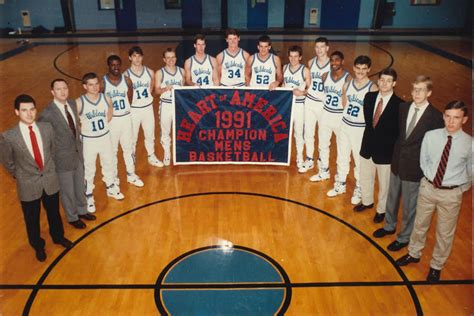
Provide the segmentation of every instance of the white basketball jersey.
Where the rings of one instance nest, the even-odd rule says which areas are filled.
[[[211,86],[214,84],[212,79],[213,77],[213,69],[211,61],[211,57],[207,53],[202,63],[197,60],[195,55],[191,57],[190,72],[191,70],[191,78],[192,82],[200,86]]]
[[[101,92],[98,99],[95,103],[90,101],[84,94],[80,97],[82,104],[82,109],[79,114],[81,122],[81,135],[85,137],[91,137],[95,138],[103,136],[109,132],[109,128],[107,118],[108,106],[104,96]]]
[[[304,79],[304,69],[305,69],[304,65],[300,64],[300,66],[297,70],[293,72],[290,68],[290,64],[288,64],[284,66],[284,74],[283,72],[284,79],[284,83],[286,87],[294,88],[298,88],[299,90],[304,91],[306,87],[306,83]],[[295,101],[297,104],[302,103],[304,103],[305,100],[305,96],[298,96]]]
[[[311,84],[308,90],[308,93],[306,97],[310,99],[315,101],[324,102],[325,99],[324,84],[322,80],[322,75],[330,71],[330,64],[329,60],[323,67],[319,67],[317,61],[317,57],[315,57],[310,67]]]
[[[152,91],[154,87],[151,87],[152,76],[149,69],[145,66],[143,66],[142,73],[139,75],[132,72],[131,68],[127,69],[128,75],[132,82],[134,91],[133,96],[133,100],[131,106],[133,108],[141,108],[149,106],[153,104],[153,98]]]
[[[227,49],[223,51],[222,68],[221,79],[220,81],[223,86],[245,86],[245,66],[246,62],[244,56],[244,50],[240,48],[238,52],[234,55],[231,55],[227,50]]]
[[[162,81],[160,85],[161,88],[165,88],[167,86],[182,86],[183,84],[183,69],[179,67],[176,67],[176,70],[174,74],[171,74],[171,73],[167,71],[165,67],[164,67],[160,69],[162,76]],[[167,91],[163,93],[162,93],[160,97],[160,101],[167,103],[172,103],[172,93],[171,91]]]
[[[351,126],[358,127],[365,127],[365,121],[363,109],[363,104],[364,98],[367,92],[369,92],[373,82],[369,80],[367,84],[363,87],[359,89],[355,86],[354,80],[350,80],[346,93],[347,100],[347,104],[344,112],[342,121],[346,124]]]
[[[125,77],[122,73],[120,81],[117,85],[114,85],[108,78],[105,74],[103,78],[104,80],[104,92],[106,96],[110,98],[112,102],[113,112],[113,117],[119,117],[131,114],[130,113],[130,105],[128,97],[128,86],[125,79]]]
[[[274,60],[274,56],[271,52],[268,57],[265,61],[260,60],[257,53],[255,55],[251,66],[252,70],[250,85],[252,87],[257,87],[268,88],[270,84],[276,80],[276,65]]]
[[[325,95],[326,93],[324,104],[324,109],[329,112],[333,113],[342,114],[343,110],[342,99],[342,90],[346,77],[350,74],[346,71],[344,71],[344,74],[336,81],[333,80],[331,76],[331,72],[328,72],[324,85]]]

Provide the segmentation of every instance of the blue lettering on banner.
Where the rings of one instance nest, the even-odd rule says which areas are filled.
[[[224,163],[289,165],[291,140],[290,136],[291,122],[292,91],[284,90],[234,89],[217,88],[207,89],[198,88],[194,89],[184,89],[176,88],[175,93],[175,119],[174,136],[175,164],[220,164]]]

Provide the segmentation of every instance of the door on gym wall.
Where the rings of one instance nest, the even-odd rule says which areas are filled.
[[[247,0],[247,29],[266,29],[268,24],[268,0]]]
[[[322,0],[321,13],[321,29],[355,29],[358,27],[358,23],[360,7],[360,0]]]
[[[284,28],[300,28],[300,29],[304,27],[305,0],[285,0],[284,24]]]
[[[137,30],[137,24],[136,13],[135,0],[115,0],[115,5],[116,25],[117,31],[122,32],[128,32]]]

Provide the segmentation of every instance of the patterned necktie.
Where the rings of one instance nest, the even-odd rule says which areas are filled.
[[[416,124],[419,108],[415,106],[414,109],[414,114],[408,126],[406,133],[406,137],[407,139],[413,130]]]
[[[67,104],[65,104],[64,107],[65,107],[65,111],[68,123],[69,126],[74,136],[75,139],[76,137],[76,130],[74,122],[72,117],[69,111],[68,112]]]
[[[43,161],[39,147],[35,133],[32,126],[29,126],[29,130],[30,138],[32,145],[33,152],[34,156],[34,158],[40,170],[43,170]]]
[[[381,97],[380,100],[377,105],[373,120],[373,124],[372,125],[374,129],[378,123],[379,120],[382,113],[383,107],[383,100]]]
[[[433,181],[433,185],[437,188],[441,187],[443,179],[445,174],[451,146],[452,142],[452,136],[449,135],[441,157],[435,177]]]

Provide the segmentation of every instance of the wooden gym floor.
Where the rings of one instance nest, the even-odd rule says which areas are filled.
[[[188,294],[189,289],[160,283],[163,276],[179,265],[190,252],[218,248],[237,253],[251,253],[281,272],[281,283],[255,283],[237,286],[226,284],[218,295],[238,289],[278,290],[284,299],[277,309],[289,315],[356,315],[375,314],[398,315],[468,315],[474,312],[472,301],[472,190],[464,195],[453,251],[437,285],[428,285],[425,280],[434,243],[434,233],[432,228],[421,262],[401,269],[395,266],[394,260],[406,253],[406,249],[395,253],[387,252],[386,247],[394,238],[372,239],[372,232],[381,226],[372,222],[374,209],[358,214],[353,213],[350,198],[354,183],[352,174],[348,181],[348,194],[329,199],[325,195],[334,182],[312,183],[308,180],[315,170],[303,175],[297,173],[293,157],[291,167],[257,166],[174,166],[158,169],[147,164],[141,134],[137,155],[137,174],[145,181],[145,187],[140,189],[126,184],[123,161],[119,159],[119,171],[125,200],[119,202],[106,197],[104,187],[98,177],[96,191],[97,221],[88,223],[87,230],[76,230],[65,222],[66,237],[75,242],[73,249],[65,250],[50,241],[45,216],[42,212],[42,235],[46,240],[47,261],[43,263],[37,261],[27,241],[20,205],[17,200],[14,180],[1,167],[0,219],[0,315],[18,315],[22,313],[34,315],[150,315],[159,313],[159,306],[172,291]],[[27,93],[35,98],[40,112],[51,98],[49,84],[54,78],[63,77],[69,81],[70,96],[75,98],[82,94],[82,87],[76,79],[86,72],[94,71],[101,75],[106,72],[106,57],[114,52],[123,58],[123,71],[128,64],[127,52],[130,46],[139,44],[145,52],[144,63],[155,71],[162,66],[161,52],[168,46],[178,47],[178,64],[194,52],[191,39],[178,37],[144,37],[140,38],[61,39],[32,40],[20,48],[14,40],[0,40],[0,101],[0,130],[4,131],[17,123],[13,110],[13,100],[18,94]],[[352,72],[352,61],[358,55],[367,53],[373,60],[371,75],[392,64],[399,74],[395,93],[409,101],[411,84],[416,75],[423,74],[431,76],[435,84],[431,102],[441,110],[447,102],[458,98],[471,105],[471,40],[450,37],[354,37],[332,36],[330,50],[341,50],[346,56],[346,68]],[[313,55],[313,36],[273,36],[273,47],[287,64],[286,51],[290,45],[302,44],[305,64]],[[226,44],[222,38],[209,37],[207,51],[214,56]],[[194,284],[212,305],[217,292],[205,284]],[[256,37],[242,36],[241,46],[253,52]],[[156,150],[159,158],[163,153],[159,140],[160,131],[157,123]],[[331,147],[331,170],[335,173],[335,146]],[[465,129],[471,134],[472,115]],[[158,123],[158,107],[155,101],[155,112]]]

